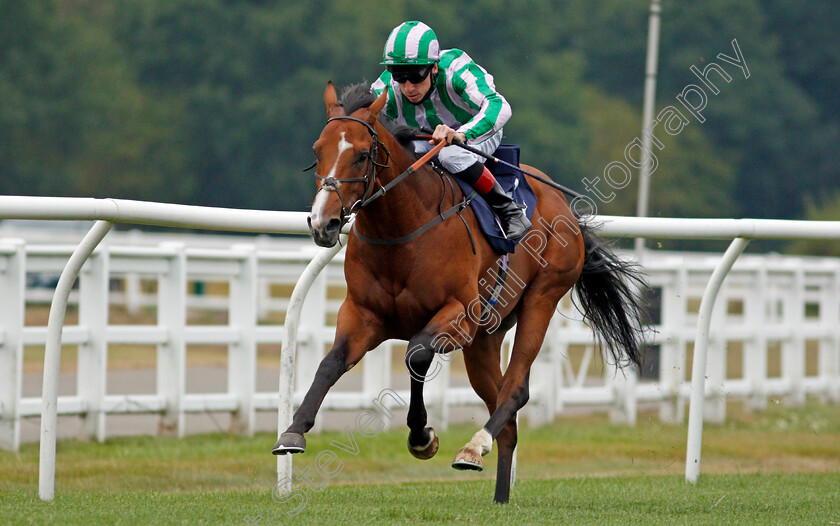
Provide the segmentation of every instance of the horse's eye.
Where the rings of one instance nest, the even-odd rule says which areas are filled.
[[[362,163],[368,160],[370,156],[369,152],[361,152],[358,157],[356,161],[356,163]]]

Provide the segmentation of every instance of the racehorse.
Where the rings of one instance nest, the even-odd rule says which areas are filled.
[[[408,447],[413,456],[427,460],[436,454],[440,443],[432,427],[428,427],[423,397],[423,383],[436,352],[447,353],[461,348],[470,383],[491,414],[489,420],[457,454],[452,465],[459,469],[482,470],[482,457],[490,451],[494,440],[499,448],[494,501],[509,501],[512,458],[517,441],[516,413],[529,399],[528,381],[530,368],[540,349],[552,315],[560,299],[576,285],[584,318],[594,329],[599,342],[617,364],[640,363],[643,341],[639,289],[644,284],[636,266],[623,260],[597,239],[591,226],[577,220],[564,195],[550,186],[534,185],[537,201],[532,220],[534,226],[509,256],[507,272],[521,287],[493,305],[487,300],[494,286],[482,277],[497,268],[499,256],[481,236],[476,218],[470,208],[457,207],[461,219],[440,220],[442,203],[458,205],[465,196],[449,177],[426,164],[409,169],[417,160],[407,141],[399,142],[379,118],[387,94],[376,97],[362,84],[344,90],[341,103],[331,82],[324,93],[328,120],[314,146],[317,190],[308,220],[312,237],[319,246],[334,246],[344,225],[354,213],[356,218],[346,245],[345,268],[347,295],[339,310],[334,345],[319,365],[313,381],[288,429],[281,435],[272,452],[276,454],[299,453],[305,450],[304,434],[310,430],[326,393],[344,373],[357,364],[365,354],[389,338],[409,341],[405,361],[411,376],[408,416]],[[503,375],[499,358],[504,335],[515,323],[517,328],[508,366]]]

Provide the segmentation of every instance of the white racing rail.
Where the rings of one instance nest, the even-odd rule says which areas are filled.
[[[59,363],[64,317],[69,293],[81,267],[115,223],[124,223],[240,232],[307,234],[306,213],[226,209],[111,199],[0,196],[0,219],[91,220],[97,221],[72,255],[62,273],[51,305],[46,341],[42,406],[39,481],[39,495],[42,500],[53,500],[55,492],[55,457]],[[686,461],[686,481],[695,484],[699,475],[708,344],[711,315],[718,292],[727,274],[752,239],[807,239],[840,240],[840,222],[819,222],[743,219],[688,219],[597,216],[594,221],[603,224],[598,234],[605,237],[633,237],[687,239],[732,239],[731,244],[712,275],[701,300],[691,375],[692,381]],[[286,327],[281,353],[279,420],[279,431],[284,430],[291,422],[293,398],[294,351],[303,300],[316,277],[341,248],[337,246],[323,250],[312,260],[296,285],[286,317]],[[278,457],[278,480],[291,481],[291,457]]]
[[[0,217],[7,219],[78,220],[95,220],[94,225],[71,256],[59,279],[50,310],[45,351],[40,440],[39,495],[42,500],[53,500],[55,493],[55,476],[58,385],[62,331],[69,294],[83,264],[115,223],[123,223],[244,232],[307,234],[306,213],[227,209],[113,199],[0,196]],[[294,353],[284,353],[283,363],[294,362]]]

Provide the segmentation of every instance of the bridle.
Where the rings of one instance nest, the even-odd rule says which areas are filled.
[[[337,179],[331,176],[327,177],[321,175],[316,172],[315,177],[323,181],[320,190],[335,191],[341,203],[341,221],[342,227],[347,221],[348,217],[358,211],[371,202],[385,193],[392,186],[381,187],[376,193],[372,193],[374,187],[377,182],[378,169],[387,167],[391,157],[387,147],[379,140],[378,135],[374,127],[364,120],[350,116],[337,116],[328,119],[327,124],[333,121],[346,120],[357,122],[365,126],[373,139],[373,144],[369,153],[365,173],[363,177]],[[361,198],[351,205],[349,210],[346,206],[346,202],[339,189],[339,183],[364,183],[365,188]],[[384,150],[386,157],[385,164],[377,161],[380,147]],[[310,170],[316,166],[317,162],[303,170]]]
[[[348,217],[382,196],[393,187],[412,174],[421,166],[430,160],[446,143],[440,142],[399,175],[385,185],[381,185],[377,191],[372,193],[373,187],[377,182],[378,168],[388,168],[391,159],[391,155],[386,146],[379,139],[374,127],[365,121],[352,116],[338,116],[328,119],[327,123],[336,120],[350,120],[363,124],[368,130],[373,140],[373,145],[370,152],[364,177],[337,179],[333,177],[325,177],[316,173],[316,178],[324,181],[319,190],[335,191],[339,198],[342,206],[340,222],[342,227],[346,224]],[[354,227],[356,235],[366,243],[385,245],[393,245],[407,242],[421,235],[439,223],[444,221],[453,214],[459,215],[467,228],[474,254],[476,252],[471,230],[461,215],[476,194],[475,190],[462,200],[444,211],[440,211],[433,219],[409,234],[393,239],[378,239],[365,236]],[[365,188],[362,198],[358,199],[348,210],[343,197],[338,188],[338,182],[359,183],[365,183]],[[385,151],[386,163],[379,163],[377,159],[380,147]],[[317,162],[303,170],[305,171],[314,168]]]

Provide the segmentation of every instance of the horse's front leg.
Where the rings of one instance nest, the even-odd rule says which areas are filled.
[[[306,441],[303,435],[312,428],[317,413],[327,393],[343,374],[354,366],[370,350],[376,347],[384,339],[381,324],[377,318],[364,309],[354,304],[348,299],[342,306],[339,312],[334,345],[321,362],[316,372],[315,377],[300,406],[294,415],[292,424],[279,438],[272,451],[275,454],[299,453],[305,450]]]
[[[427,414],[424,402],[423,389],[427,374],[434,358],[435,353],[451,352],[464,347],[467,342],[462,330],[467,329],[467,336],[472,337],[474,330],[468,329],[466,319],[460,327],[456,322],[463,320],[464,308],[461,303],[452,301],[442,308],[423,330],[411,339],[407,349],[405,361],[410,377],[410,401],[407,419],[407,424],[409,428],[408,449],[414,457],[425,460],[432,458],[438,450],[439,442],[433,428],[427,426]]]

